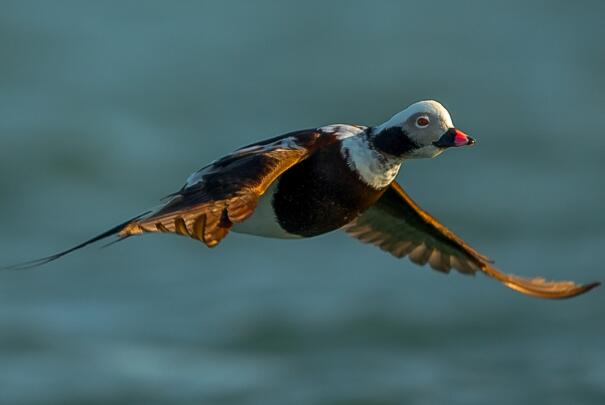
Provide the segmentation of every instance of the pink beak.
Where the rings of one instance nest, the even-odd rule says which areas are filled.
[[[473,145],[475,142],[475,140],[463,132],[456,128],[450,128],[443,134],[439,140],[433,143],[433,145],[443,148],[454,147],[459,147],[469,145]]]
[[[463,132],[458,129],[454,128],[454,146],[457,147],[468,145],[471,145],[475,143],[475,140],[467,135]]]

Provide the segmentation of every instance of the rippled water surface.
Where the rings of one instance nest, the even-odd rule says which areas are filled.
[[[72,245],[155,204],[163,196],[179,188],[189,173],[236,147],[294,129],[338,122],[377,124],[417,99],[435,98],[446,104],[458,126],[478,139],[477,147],[449,152],[435,160],[408,162],[398,179],[423,206],[509,272],[585,281],[604,280],[601,256],[605,246],[604,217],[605,9],[601,2],[473,2],[306,2],[0,1],[0,10],[0,265],[34,258]],[[234,404],[605,404],[605,296],[601,290],[571,301],[547,302],[521,296],[482,276],[442,275],[396,259],[338,233],[302,241],[279,241],[232,234],[214,251],[186,239],[159,235],[130,240],[107,249],[90,248],[39,270],[0,274],[0,402],[8,404],[83,404],[185,403]]]

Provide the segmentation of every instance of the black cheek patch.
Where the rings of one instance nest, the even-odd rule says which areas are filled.
[[[411,140],[406,132],[400,127],[388,127],[372,137],[372,142],[376,149],[387,154],[394,156],[401,156],[419,147],[416,143]]]

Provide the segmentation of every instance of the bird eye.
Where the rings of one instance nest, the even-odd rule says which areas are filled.
[[[416,126],[419,128],[424,128],[428,126],[430,122],[428,117],[426,116],[421,116],[417,118],[416,122]]]

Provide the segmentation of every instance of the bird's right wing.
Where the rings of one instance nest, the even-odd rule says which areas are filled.
[[[583,293],[599,285],[599,283],[579,285],[571,281],[548,281],[542,278],[528,279],[504,273],[496,269],[488,258],[479,253],[417,205],[397,183],[393,182],[376,204],[343,228],[348,233],[364,242],[373,244],[397,257],[407,256],[414,262],[420,265],[428,264],[437,271],[448,272],[452,267],[462,273],[473,274],[479,271],[501,282],[508,287],[524,294],[542,298],[569,298]]]

